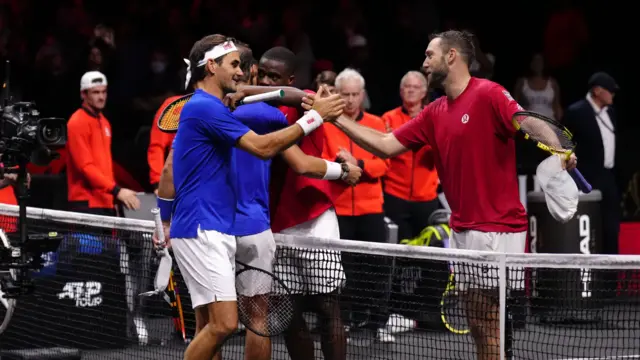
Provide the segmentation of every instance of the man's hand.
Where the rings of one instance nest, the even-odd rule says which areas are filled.
[[[362,174],[362,169],[357,166],[350,163],[346,163],[349,167],[349,171],[347,176],[343,181],[352,186],[355,186],[358,182]]]
[[[164,242],[164,248],[170,248],[171,246],[169,235],[170,233],[170,222],[164,221],[162,222],[163,226],[163,229],[165,237]],[[152,239],[153,239],[154,248],[159,249],[163,248],[160,240],[156,231],[154,231]]]
[[[577,156],[574,154],[576,153],[572,153],[569,158],[568,160],[563,160],[562,163],[563,168],[564,168],[568,171],[570,171],[576,168],[577,166]]]
[[[245,93],[241,91],[236,91],[238,92],[226,94],[223,100],[223,102],[231,111],[235,110],[239,101],[243,99],[246,95]]]
[[[138,210],[140,207],[140,201],[137,196],[136,192],[125,188],[121,188],[117,195],[117,199],[122,202],[127,209],[132,210]]]
[[[345,162],[349,164],[357,166],[357,159],[347,150],[341,147],[340,146],[337,156],[338,162]]]
[[[334,121],[337,117],[341,115],[346,104],[339,94],[332,95],[328,95],[328,90],[323,85],[315,96],[310,95],[304,98],[303,99],[302,107],[307,111],[314,110],[322,117],[325,122]]]

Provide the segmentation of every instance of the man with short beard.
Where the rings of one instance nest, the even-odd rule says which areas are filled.
[[[523,109],[501,85],[488,80],[471,77],[468,66],[473,62],[474,47],[471,36],[463,32],[451,30],[433,35],[425,52],[426,58],[423,65],[430,85],[441,86],[446,94],[428,105],[412,120],[390,133],[385,133],[366,127],[342,117],[334,123],[357,144],[382,158],[389,158],[411,150],[416,151],[427,145],[433,148],[436,167],[452,211],[451,221],[452,235],[450,241],[451,247],[461,249],[520,253],[524,252],[528,219],[520,201],[516,172],[515,145],[514,135],[517,131],[512,122],[513,114]],[[455,267],[456,283],[466,299],[468,322],[474,339],[479,360],[499,359],[501,330],[499,324],[498,269],[457,263]],[[573,156],[564,164],[567,170],[574,169],[578,160]],[[510,332],[505,332],[505,350],[509,351]]]

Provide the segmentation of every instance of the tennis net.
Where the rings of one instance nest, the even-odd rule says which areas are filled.
[[[476,359],[476,350],[469,328],[469,321],[478,321],[497,338],[492,350],[510,353],[512,359],[640,359],[640,294],[637,287],[640,256],[621,256],[566,254],[511,254],[454,250],[449,249],[277,235],[276,273],[297,293],[310,294],[320,284],[331,284],[341,290],[333,298],[338,308],[328,312],[309,298],[304,315],[315,358],[323,359],[323,338],[331,345],[340,341],[335,334],[347,337],[346,359]],[[28,208],[30,232],[56,231],[65,237],[57,252],[43,254],[44,269],[35,275],[35,294],[20,298],[11,325],[0,337],[0,357],[23,359],[38,351],[49,359],[180,359],[186,345],[173,319],[180,316],[161,298],[143,298],[136,295],[152,289],[156,266],[151,247],[152,222]],[[187,339],[193,335],[195,323],[187,291],[176,266],[174,277],[183,312]],[[240,330],[223,348],[224,359],[244,359],[244,333]],[[14,234],[18,207],[0,204],[0,227]],[[283,337],[273,338],[273,359],[289,359],[289,353]],[[344,331],[329,331],[327,315],[341,318]],[[471,316],[466,306],[468,299],[473,299],[483,314]],[[63,355],[65,349],[78,349],[80,356]],[[461,292],[476,287],[495,288],[476,291]]]

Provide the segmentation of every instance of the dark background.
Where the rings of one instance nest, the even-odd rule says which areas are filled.
[[[564,107],[586,94],[588,76],[595,71],[608,71],[618,82],[621,89],[614,102],[619,114],[617,167],[620,187],[624,192],[633,173],[639,170],[639,147],[634,135],[639,128],[630,103],[636,97],[634,64],[638,34],[630,6],[623,6],[622,2],[560,1],[485,2],[451,1],[379,1],[335,0],[290,2],[286,1],[154,0],[115,0],[111,1],[71,0],[0,0],[0,57],[12,60],[11,85],[15,98],[36,101],[43,115],[68,118],[80,106],[79,79],[86,70],[98,69],[108,75],[109,91],[106,113],[113,126],[113,156],[137,181],[141,190],[150,191],[146,153],[149,129],[155,112],[166,96],[182,92],[185,66],[181,59],[187,56],[194,41],[207,34],[218,33],[234,36],[250,44],[257,58],[276,43],[278,36],[297,22],[308,36],[315,60],[329,60],[337,73],[349,64],[346,27],[365,37],[370,51],[369,60],[361,67],[372,103],[371,112],[379,115],[399,105],[398,86],[403,73],[421,67],[430,32],[452,28],[472,30],[478,37],[483,52],[493,54],[496,58],[493,80],[512,90],[517,78],[525,74],[532,54],[539,51],[552,54],[555,49],[544,46],[548,41],[548,25],[551,18],[567,10],[585,19],[587,40],[568,66],[549,70],[558,80]],[[100,23],[114,31],[115,46],[110,46],[96,36],[94,29]],[[151,60],[166,57],[169,66],[163,74],[154,76],[151,71]],[[519,155],[520,172],[532,174],[535,170],[535,162]],[[100,66],[90,61],[93,46],[99,49],[103,60]],[[317,72],[310,66],[310,79]]]

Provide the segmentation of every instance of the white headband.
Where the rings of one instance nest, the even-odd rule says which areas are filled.
[[[232,41],[228,41],[221,44],[215,46],[210,50],[206,52],[202,60],[197,63],[197,67],[203,66],[210,60],[215,60],[229,53],[237,50],[235,45]],[[191,62],[187,59],[183,59],[187,65],[187,71],[185,85],[185,89],[188,88],[189,83],[191,78]]]

